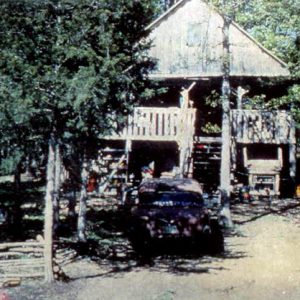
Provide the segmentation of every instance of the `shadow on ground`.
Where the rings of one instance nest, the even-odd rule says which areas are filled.
[[[191,248],[185,243],[181,244],[179,243],[175,244],[169,243],[163,245],[148,256],[144,256],[140,255],[134,251],[124,232],[125,225],[124,220],[124,211],[107,211],[103,210],[90,212],[89,217],[94,220],[90,229],[93,234],[93,238],[85,249],[88,250],[88,257],[92,259],[104,272],[97,274],[73,278],[74,279],[94,277],[109,277],[121,275],[123,273],[143,269],[159,272],[170,272],[177,275],[182,275],[194,273],[205,273],[218,272],[224,270],[222,262],[225,260],[237,260],[247,257],[247,252],[239,252],[234,244],[228,245],[228,241],[238,237],[235,241],[242,242],[246,237],[242,235],[238,229],[245,224],[256,220],[270,214],[285,216],[289,216],[293,215],[296,219],[300,214],[300,202],[296,199],[281,199],[272,202],[271,206],[266,205],[263,201],[251,203],[238,203],[232,206],[232,216],[238,230],[228,230],[224,232],[225,240],[225,252],[216,255],[210,252],[210,248],[196,249]],[[85,252],[80,253],[85,257]]]
[[[147,257],[137,255],[129,245],[115,243],[115,244],[111,246],[112,252],[108,257],[101,259],[96,256],[92,258],[93,262],[96,263],[101,272],[95,274],[72,277],[71,280],[76,280],[85,278],[106,277],[117,277],[127,272],[138,271],[146,269],[151,272],[165,272],[174,274],[179,276],[182,275],[192,274],[211,273],[225,270],[221,263],[225,260],[229,260],[242,259],[246,257],[246,253],[234,251],[226,251],[222,254],[214,255],[207,253],[195,253],[190,249],[175,251],[174,249],[168,253],[166,252],[167,248],[161,249],[160,253]]]
[[[90,225],[89,229],[91,239],[86,243],[81,244],[75,243],[68,245],[74,248],[82,259],[92,260],[98,267],[101,272],[71,276],[71,280],[76,280],[85,278],[106,277],[120,276],[124,273],[144,269],[155,272],[168,272],[178,275],[184,275],[193,273],[197,274],[215,272],[225,270],[222,266],[222,261],[228,259],[241,259],[246,257],[246,253],[228,250],[217,254],[213,253],[208,245],[204,245],[196,248],[191,244],[181,241],[163,242],[156,244],[154,249],[146,255],[141,255],[134,250],[126,236],[124,228],[126,228],[126,212],[119,210],[104,210],[90,211],[89,214]],[[225,238],[236,236],[243,238],[238,232],[232,231],[225,231]]]
[[[62,220],[59,235],[62,241],[58,247],[66,249],[70,248],[76,250],[79,259],[90,259],[101,268],[103,272],[91,275],[82,274],[77,277],[71,277],[75,279],[102,276],[115,276],[122,273],[142,268],[146,268],[151,271],[170,272],[180,275],[191,273],[204,273],[222,271],[222,261],[230,259],[244,259],[248,254],[236,250],[234,246],[226,247],[226,241],[236,235],[240,238],[245,238],[236,231],[225,231],[225,252],[216,255],[210,251],[209,247],[195,249],[184,243],[169,243],[157,246],[151,255],[143,256],[135,252],[126,236],[126,226],[128,211],[111,207],[107,208],[100,206],[91,205],[87,214],[88,242],[84,243],[74,242],[75,238],[76,222],[72,223],[66,218]],[[21,240],[35,237],[43,231],[43,198],[44,192],[42,183],[24,183],[19,193],[15,193],[9,184],[0,184],[0,207],[9,213],[8,224],[0,225],[0,241]],[[231,208],[231,212],[234,223],[239,226],[251,222],[270,214],[286,216],[293,216],[294,221],[300,223],[300,199],[279,199],[271,202],[259,201],[248,203],[235,203]]]
[[[233,222],[240,225],[251,222],[268,215],[273,214],[280,215],[284,216],[295,215],[299,214],[300,210],[300,199],[291,198],[289,199],[275,199],[270,202],[264,198],[260,201],[254,201],[246,203],[236,203],[231,206],[231,211]]]

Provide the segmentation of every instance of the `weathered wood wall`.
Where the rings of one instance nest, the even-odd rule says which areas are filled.
[[[223,18],[218,12],[201,0],[184,0],[178,2],[175,6],[148,27],[151,31],[149,37],[153,42],[153,46],[150,51],[150,55],[158,60],[157,69],[152,73],[152,77],[164,78],[209,77],[222,76],[222,58],[223,54],[222,35]],[[289,72],[285,64],[266,50],[237,25],[233,23],[230,27],[229,31],[231,66],[230,76],[265,76],[269,77],[280,76],[288,76]]]
[[[291,115],[285,111],[271,111],[249,110],[232,110],[231,115],[232,131],[232,135],[236,138],[236,142],[246,144],[253,143],[276,144],[295,144],[295,134],[293,129],[294,125]]]
[[[188,136],[192,140],[194,132],[196,109],[191,108],[183,109],[176,107],[160,108],[162,107],[139,107],[135,109],[133,115],[128,116],[128,126],[119,135],[117,134],[112,135],[107,139],[121,139],[123,140],[128,139],[133,140],[162,141],[180,141]]]

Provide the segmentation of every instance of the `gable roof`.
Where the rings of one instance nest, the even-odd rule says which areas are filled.
[[[150,56],[154,58],[158,61],[157,67],[149,76],[153,78],[186,78],[217,77],[222,76],[222,58],[223,54],[222,37],[223,16],[203,0],[181,0],[174,5],[146,28],[150,31],[149,37],[153,44],[149,52]],[[229,30],[230,52],[230,76],[259,77],[285,77],[290,75],[287,65],[260,44],[238,25],[232,21]]]

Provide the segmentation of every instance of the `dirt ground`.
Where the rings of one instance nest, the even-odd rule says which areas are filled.
[[[238,300],[245,299],[300,299],[300,229],[299,225],[300,215],[299,203],[295,202],[289,206],[274,205],[274,209],[263,206],[252,206],[245,204],[233,208],[233,218],[235,222],[235,229],[225,237],[226,253],[221,256],[204,255],[196,257],[163,255],[157,257],[148,265],[142,265],[130,256],[130,252],[119,253],[114,260],[105,260],[93,261],[89,259],[80,259],[66,267],[65,271],[71,279],[69,283],[57,283],[50,286],[37,281],[26,282],[19,287],[6,290],[11,300],[43,299],[80,300],[125,300],[146,299],[144,300],[203,299],[234,299]]]

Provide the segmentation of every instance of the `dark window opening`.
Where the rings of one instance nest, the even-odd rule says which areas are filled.
[[[250,145],[247,147],[248,157],[249,160],[263,159],[268,160],[274,160],[278,159],[278,146],[274,145],[266,145],[261,144],[257,145]]]

